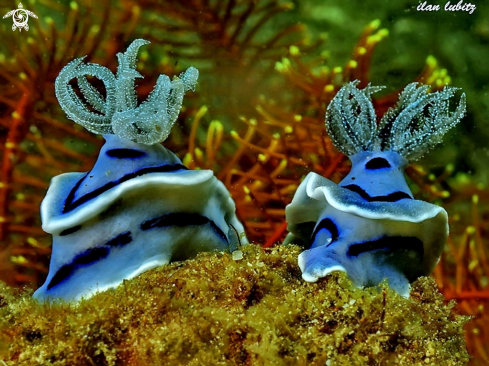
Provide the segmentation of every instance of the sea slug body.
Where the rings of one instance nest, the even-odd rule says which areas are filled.
[[[291,203],[285,208],[289,233],[284,243],[300,243],[306,250],[299,255],[299,266],[306,281],[313,282],[337,270],[346,272],[351,280],[359,287],[376,285],[387,277],[390,286],[403,296],[409,296],[410,283],[420,276],[430,274],[438,261],[448,234],[448,216],[443,208],[414,198],[406,182],[403,172],[409,161],[416,160],[441,140],[442,136],[462,118],[465,112],[465,94],[454,112],[448,110],[449,99],[454,95],[456,88],[446,86],[442,92],[428,93],[428,87],[410,83],[400,95],[398,104],[390,109],[378,124],[370,95],[380,88],[369,86],[362,90],[356,88],[357,82],[351,82],[341,89],[329,105],[326,115],[327,130],[337,149],[351,158],[352,170],[338,185],[311,171],[300,185]]]
[[[143,40],[135,40],[124,54],[118,54],[119,67],[116,75],[100,65],[82,63],[82,59],[74,60],[62,70],[56,81],[56,93],[61,106],[69,118],[95,133],[102,134],[106,141],[92,170],[87,173],[68,173],[54,177],[41,207],[42,228],[53,236],[53,248],[48,276],[45,283],[33,295],[38,300],[54,299],[77,300],[118,285],[125,279],[129,279],[151,268],[177,260],[187,259],[203,251],[232,251],[241,243],[246,243],[243,227],[235,216],[235,205],[224,185],[208,170],[188,170],[177,156],[160,144],[168,135],[179,114],[185,92],[194,89],[198,76],[198,69],[190,68],[172,81],[165,74],[159,77],[155,88],[146,101],[138,106],[134,88],[134,79],[141,76],[135,69],[137,52],[140,46],[149,43]],[[87,75],[96,76],[104,82],[106,91],[105,99],[86,79]],[[73,78],[77,79],[80,90],[92,109],[87,108],[77,96],[69,83]]]

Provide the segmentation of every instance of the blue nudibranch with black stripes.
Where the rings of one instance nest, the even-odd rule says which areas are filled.
[[[53,178],[46,196],[41,205],[41,214],[44,230],[53,235],[53,249],[47,281],[33,295],[38,300],[57,298],[72,301],[115,286],[153,267],[191,257],[202,251],[220,250],[231,251],[240,243],[246,243],[243,227],[235,215],[235,205],[224,185],[209,170],[189,171],[175,155],[160,144],[168,135],[179,114],[185,92],[195,88],[199,70],[191,67],[172,81],[165,75],[160,75],[154,89],[146,101],[138,106],[134,86],[134,79],[142,76],[135,70],[138,48],[148,42],[139,38],[133,42],[125,53],[118,53],[119,66],[115,77],[109,69],[96,64],[82,64],[82,58],[72,61],[60,72],[55,84],[56,97],[68,117],[92,132],[103,135],[106,141],[92,170],[87,173],[67,173]],[[85,79],[87,75],[97,77],[105,83],[106,99]],[[77,96],[69,83],[75,77],[85,100],[93,109],[88,108]]]
[[[403,172],[408,162],[417,159],[439,142],[444,134],[461,120],[465,112],[465,94],[454,112],[449,112],[449,100],[458,89],[446,86],[443,91],[428,93],[428,86],[419,86],[415,83],[409,84],[400,94],[398,103],[386,113],[378,123],[370,95],[381,88],[369,86],[363,89],[356,88],[357,82],[351,82],[339,90],[327,109],[326,126],[333,143],[341,152],[350,157],[353,169],[338,185],[311,171],[300,185],[291,203],[285,208],[289,233],[285,242],[303,245],[307,250],[301,253],[298,260],[304,280],[314,282],[336,270],[345,271],[357,287],[376,285],[387,277],[390,286],[403,296],[409,296],[410,283],[420,276],[430,274],[437,263],[448,235],[448,219],[446,211],[440,207],[414,198],[406,182]]]

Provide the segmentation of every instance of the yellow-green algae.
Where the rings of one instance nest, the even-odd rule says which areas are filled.
[[[466,365],[468,360],[462,328],[468,317],[453,315],[452,304],[446,305],[432,278],[422,278],[414,283],[410,299],[403,298],[383,284],[377,288],[356,289],[343,273],[335,273],[316,283],[307,283],[302,280],[297,264],[298,247],[292,246],[263,250],[253,245],[243,247],[243,258],[235,261],[232,255],[221,253],[203,253],[195,259],[158,268],[124,283],[116,289],[101,293],[78,304],[38,304],[30,298],[30,292],[22,293],[0,285],[0,365],[331,365]]]

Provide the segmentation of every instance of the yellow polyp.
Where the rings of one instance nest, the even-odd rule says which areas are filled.
[[[369,36],[368,35],[366,44],[370,46],[377,43],[381,41],[381,38],[376,34]]]
[[[32,246],[38,248],[43,246],[36,240],[36,239],[32,237],[28,237],[27,239],[27,243]]]
[[[25,198],[25,194],[21,193],[17,193],[19,194],[16,194],[16,200],[21,201],[25,200],[26,196]]]
[[[450,193],[450,192],[445,190],[441,192],[443,198],[449,198],[451,194]]]
[[[261,153],[258,156],[258,160],[262,163],[266,163],[268,159],[267,156]]]
[[[357,54],[359,55],[363,55],[367,53],[367,49],[364,47],[358,47],[357,50]]]
[[[231,130],[233,131],[230,131],[230,134],[233,139],[239,139],[239,135],[235,130]]]
[[[294,185],[292,184],[280,189],[280,194],[285,195],[293,193],[297,190],[297,185]]]
[[[184,157],[183,162],[183,163],[186,167],[190,167],[190,166],[192,162],[192,157],[190,153],[188,152],[187,152]]]
[[[479,196],[477,195],[473,195],[472,198],[472,203],[476,205],[478,204],[479,200]]]
[[[223,136],[223,127],[221,123],[217,120],[213,120],[210,124],[207,135],[207,146],[206,146],[209,159],[212,163],[221,145]]]
[[[358,64],[357,61],[353,60],[350,60],[348,63],[348,67],[352,68],[356,68]]]
[[[250,194],[250,190],[247,186],[243,186],[243,191],[244,191],[246,195],[249,195]]]
[[[28,263],[28,261],[24,256],[18,255],[20,256],[11,256],[10,259],[12,263],[20,265],[23,265]]]
[[[6,221],[5,217],[1,217],[0,215],[0,223],[2,223],[6,222]]]
[[[6,187],[6,184],[2,182],[0,182],[0,189],[2,189]]]
[[[278,140],[279,138],[280,140],[281,136],[279,133],[274,133],[272,136],[273,138]]]
[[[46,24],[51,25],[55,24],[54,23],[53,19],[50,17],[45,17],[44,19]]]
[[[286,58],[283,58],[282,61],[277,61],[275,64],[275,68],[278,72],[282,73],[286,73],[290,72],[290,66],[291,66],[290,62],[291,61]]]
[[[480,262],[476,259],[475,259],[470,262],[468,267],[470,272],[471,272],[476,268],[479,263]]]
[[[5,144],[5,148],[10,149],[11,149],[15,148],[16,144],[11,142],[6,142]]]
[[[98,25],[94,25],[90,27],[90,33],[95,34],[99,33],[100,31],[100,26]]]
[[[277,61],[275,64],[275,70],[281,73],[284,72],[285,67],[284,66],[282,62]]]
[[[263,182],[259,181],[260,180],[255,180],[251,185],[253,190],[258,191],[256,190],[260,190],[263,186]]]
[[[430,68],[436,68],[437,66],[437,60],[433,55],[429,55],[426,60],[426,65]]]
[[[428,176],[428,178],[430,181],[434,181],[436,178],[436,176],[432,173],[431,172]]]
[[[291,134],[293,132],[293,128],[291,126],[287,126],[284,128],[284,132],[287,134]]]
[[[469,234],[474,234],[476,232],[476,228],[473,226],[469,226],[466,228],[466,232]]]
[[[333,73],[338,74],[342,73],[343,72],[343,68],[339,66],[333,68]]]
[[[194,154],[196,158],[199,162],[202,162],[203,160],[203,155],[204,157],[203,151],[199,148],[198,147],[194,149]]]
[[[256,126],[257,124],[257,120],[254,118],[250,118],[248,122],[253,126]]]
[[[389,31],[386,29],[381,29],[376,33],[367,37],[367,45],[370,46],[374,45],[378,43],[383,39],[389,35]]]
[[[286,3],[285,3],[281,5],[282,9],[286,10],[286,11],[294,9],[295,7],[294,3],[290,2]]]
[[[315,164],[319,163],[319,157],[315,154],[309,154],[309,158],[311,161],[312,162]]]
[[[302,116],[297,114],[295,115],[294,116],[294,121],[299,122],[302,120]]]
[[[372,21],[368,26],[371,30],[375,30],[378,29],[381,23],[381,20],[380,19],[376,19]]]
[[[293,45],[289,47],[289,53],[293,56],[298,56],[300,55],[300,51],[298,47],[294,45]]]
[[[148,59],[149,58],[149,54],[147,50],[142,50],[141,52],[140,50],[139,57],[138,55],[139,60],[144,61]]]
[[[27,43],[30,45],[34,45],[36,42],[32,37],[28,37],[27,39]]]
[[[330,56],[330,51],[328,50],[324,50],[320,53],[320,57],[323,59],[328,59]],[[324,67],[326,67],[325,65]]]
[[[71,1],[70,4],[70,8],[74,11],[78,11],[78,5],[75,1]]]
[[[270,173],[270,177],[273,178],[275,178],[284,171],[287,166],[288,163],[286,159],[283,159],[279,164],[277,168],[273,171]]]
[[[21,116],[17,111],[13,111],[11,115],[14,119],[20,119],[21,117]]]
[[[335,88],[334,86],[335,85],[329,84],[324,87],[324,91],[330,93],[334,92]]]

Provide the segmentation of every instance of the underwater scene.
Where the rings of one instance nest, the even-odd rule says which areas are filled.
[[[0,229],[0,365],[489,365],[489,62],[489,3],[479,0],[343,0],[76,0],[0,1]]]

